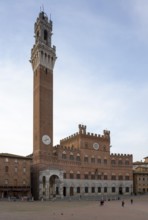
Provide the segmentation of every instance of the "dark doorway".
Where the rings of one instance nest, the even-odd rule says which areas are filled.
[[[122,187],[119,187],[119,194],[122,195],[123,193]]]
[[[70,196],[73,196],[73,187],[70,187]]]
[[[66,187],[63,187],[63,196],[66,196]]]

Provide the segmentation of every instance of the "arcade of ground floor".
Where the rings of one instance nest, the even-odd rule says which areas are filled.
[[[52,198],[55,197],[61,197],[59,198],[68,197],[72,197],[93,196],[108,196],[112,197],[120,195],[131,195],[133,192],[133,181],[127,180],[129,181],[107,180],[94,180],[70,179],[64,179],[63,176],[63,172],[60,170],[55,170],[49,169],[51,170],[45,170],[40,172],[39,181],[39,199],[43,199],[47,200]]]

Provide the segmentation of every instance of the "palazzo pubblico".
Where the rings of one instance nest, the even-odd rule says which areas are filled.
[[[52,45],[51,39],[52,37],[52,22],[43,11],[41,11],[34,25],[35,42],[31,51],[31,61],[33,72],[33,107],[33,154],[26,157],[22,156],[13,155],[6,153],[1,153],[0,156],[1,169],[0,176],[0,197],[13,196],[32,196],[36,199],[43,199],[47,200],[52,198],[77,197],[102,196],[107,198],[122,195],[131,195],[133,191],[133,166],[132,155],[118,154],[112,154],[110,151],[111,146],[110,141],[110,131],[104,130],[101,135],[88,132],[86,125],[79,124],[77,132],[60,140],[59,144],[53,147],[53,81],[54,75],[53,71],[56,59],[56,47]]]

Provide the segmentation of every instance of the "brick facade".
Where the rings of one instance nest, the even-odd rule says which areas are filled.
[[[6,197],[10,197],[14,196],[17,197],[30,196],[31,194],[31,171],[30,173],[32,158],[30,157],[26,157],[15,155],[5,153],[1,153],[0,156],[0,198]]]
[[[146,157],[144,161],[145,162],[134,162],[133,165],[133,192],[136,194],[143,194],[148,193],[148,157]]]

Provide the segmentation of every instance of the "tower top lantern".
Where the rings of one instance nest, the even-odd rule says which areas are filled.
[[[34,25],[35,41],[35,43],[32,49],[31,54],[31,61],[34,72],[38,66],[39,65],[41,65],[48,69],[53,70],[56,58],[56,48],[53,44],[53,47],[51,42],[52,34],[52,21],[47,19],[49,18],[48,17],[45,12],[41,11],[38,16],[36,21]]]

